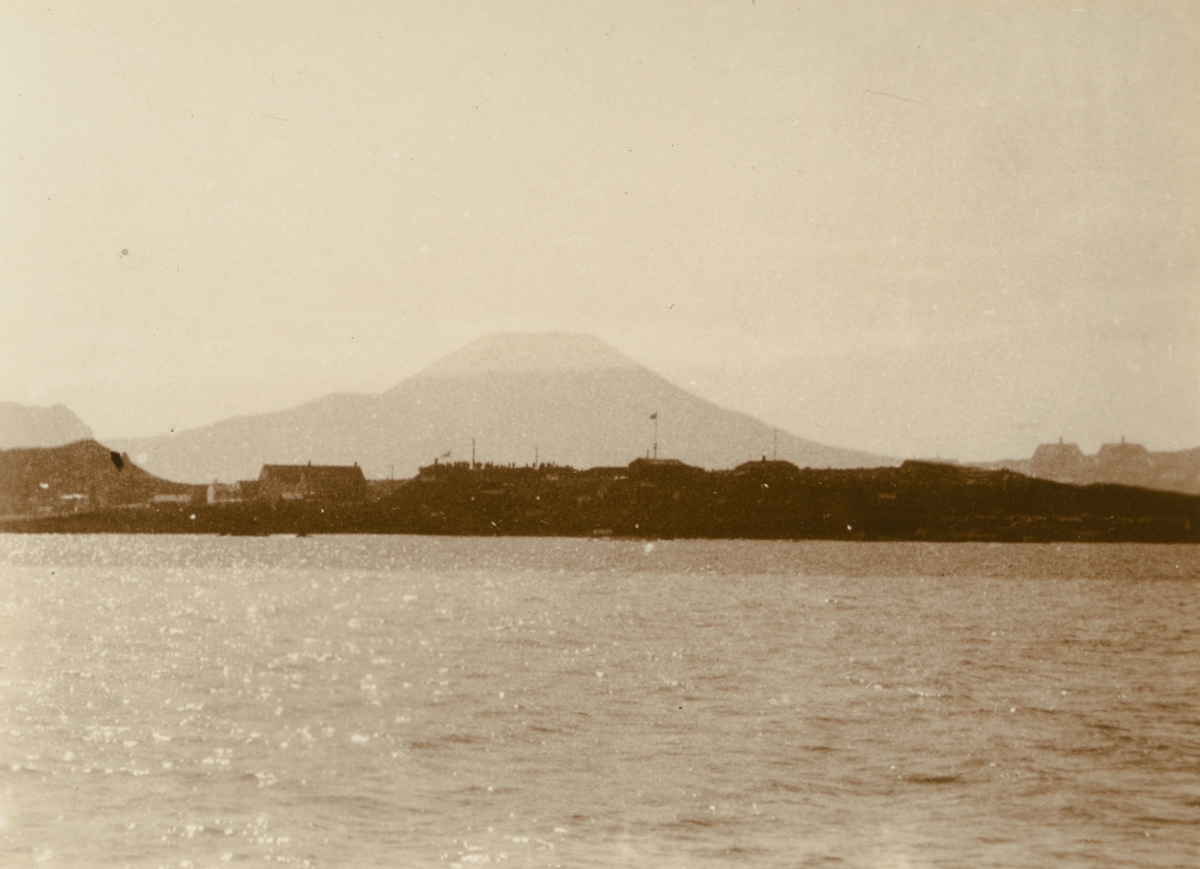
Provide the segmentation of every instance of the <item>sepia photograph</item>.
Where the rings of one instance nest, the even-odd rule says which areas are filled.
[[[571,0],[8,0],[0,10],[0,866],[126,869],[282,864],[298,867],[560,867],[564,869],[1193,867],[1200,862],[1200,5],[1192,0]]]

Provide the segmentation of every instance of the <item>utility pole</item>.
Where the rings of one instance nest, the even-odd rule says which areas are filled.
[[[657,442],[658,420],[658,414],[656,410],[651,416],[651,418],[654,422],[654,436],[653,447],[654,459],[657,460]]]
[[[475,438],[472,438],[472,450],[471,469],[474,470],[476,465],[475,452]]]

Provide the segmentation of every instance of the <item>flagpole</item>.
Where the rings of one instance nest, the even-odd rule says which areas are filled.
[[[653,443],[654,458],[657,459],[657,440],[658,420],[658,416],[657,411],[652,415],[655,429],[654,434],[654,445]]]

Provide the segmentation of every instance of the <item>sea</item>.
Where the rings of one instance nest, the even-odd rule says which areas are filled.
[[[2,535],[0,539],[0,865],[90,867],[437,867],[1200,867],[1200,547],[1114,544],[1058,545],[331,536],[289,537]]]

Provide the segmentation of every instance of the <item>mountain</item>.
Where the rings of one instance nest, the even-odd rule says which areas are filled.
[[[0,449],[9,449],[25,447],[51,447],[91,438],[94,434],[75,414],[62,404],[57,404],[51,407],[30,406],[12,402],[0,402]]]
[[[334,394],[286,411],[235,418],[206,427],[164,436],[113,442],[146,468],[169,479],[193,482],[255,478],[264,463],[360,464],[368,477],[409,476],[436,459],[462,461],[471,459],[474,438],[476,460],[495,464],[549,462],[577,467],[621,465],[653,451],[657,413],[658,455],[709,468],[729,468],[749,459],[774,455],[803,467],[865,467],[897,464],[888,458],[821,445],[778,431],[748,415],[727,410],[690,394],[588,334],[494,334],[477,340],[377,396]]]
[[[58,447],[0,450],[0,515],[33,514],[44,515],[150,502],[157,497],[187,500],[203,496],[199,488],[160,479],[135,466],[129,459],[88,438]]]

